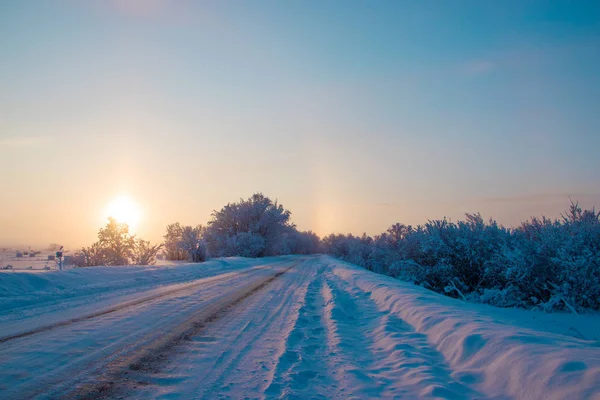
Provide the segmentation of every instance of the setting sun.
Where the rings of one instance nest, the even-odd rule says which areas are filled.
[[[106,208],[105,216],[115,218],[118,222],[125,223],[131,228],[134,229],[140,221],[141,215],[141,211],[139,205],[131,198],[127,196],[119,196],[112,201]]]

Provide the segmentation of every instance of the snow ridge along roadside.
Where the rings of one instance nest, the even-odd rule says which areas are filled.
[[[371,273],[359,267],[328,258],[333,267],[333,274],[350,286],[356,288],[375,305],[380,314],[401,319],[441,354],[449,369],[450,376],[458,383],[477,390],[484,398],[554,399],[600,399],[600,348],[595,341],[585,340],[545,331],[541,325],[539,330],[507,324],[490,313],[491,308],[451,299],[416,286]]]

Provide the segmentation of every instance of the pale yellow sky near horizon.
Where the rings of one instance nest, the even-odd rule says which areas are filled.
[[[47,202],[43,209],[37,201],[11,205],[15,212],[12,218],[3,211],[0,223],[0,247],[24,247],[43,248],[50,243],[59,243],[73,249],[89,245],[97,239],[97,232],[106,222],[106,207],[118,196],[130,196],[139,206],[141,215],[139,222],[131,231],[141,237],[156,242],[161,241],[167,224],[174,222],[193,225],[207,222],[213,209],[219,208],[227,202],[222,194],[216,193],[203,199],[181,193],[185,200],[171,195],[161,196],[159,191],[146,190],[132,191],[113,191],[114,195],[106,194],[85,196],[76,194],[78,188],[72,188],[64,199],[49,200],[50,194],[43,194],[37,199]],[[450,210],[451,214],[416,212],[410,217],[392,217],[405,214],[404,207],[411,208],[411,204],[372,204],[340,200],[309,204],[301,196],[277,198],[283,205],[292,211],[292,220],[303,230],[312,230],[321,236],[331,233],[379,234],[396,221],[415,225],[447,215],[454,220],[462,219],[463,213],[469,211],[463,204],[447,202],[441,205],[446,211]],[[531,215],[557,217],[568,207],[568,196],[557,195],[539,199],[534,198],[514,199],[486,199],[469,203],[475,208],[478,204],[484,218],[490,217],[490,210],[494,210],[500,223],[514,226],[524,219],[519,217],[530,211]],[[586,194],[580,204],[585,207],[592,207]],[[431,211],[433,204],[423,203],[424,208]]]

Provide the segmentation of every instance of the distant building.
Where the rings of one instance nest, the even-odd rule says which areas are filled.
[[[55,256],[53,255],[48,255],[48,261],[53,261],[55,260]]]
[[[18,258],[23,257],[23,253],[21,252],[16,252],[16,257]]]

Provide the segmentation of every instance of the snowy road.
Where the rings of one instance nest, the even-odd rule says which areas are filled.
[[[600,398],[600,348],[597,342],[511,324],[476,307],[327,258],[323,256],[274,258],[263,262],[235,260],[226,265],[207,263],[201,276],[186,275],[186,282],[176,280],[171,269],[169,281],[161,285],[119,288],[111,291],[108,284],[97,302],[83,292],[57,303],[58,296],[47,294],[44,301],[17,308],[10,304],[22,304],[25,294],[11,303],[9,295],[0,318],[0,398],[130,398],[145,399],[284,398],[289,399],[334,398],[444,398],[455,399],[514,398]]]

